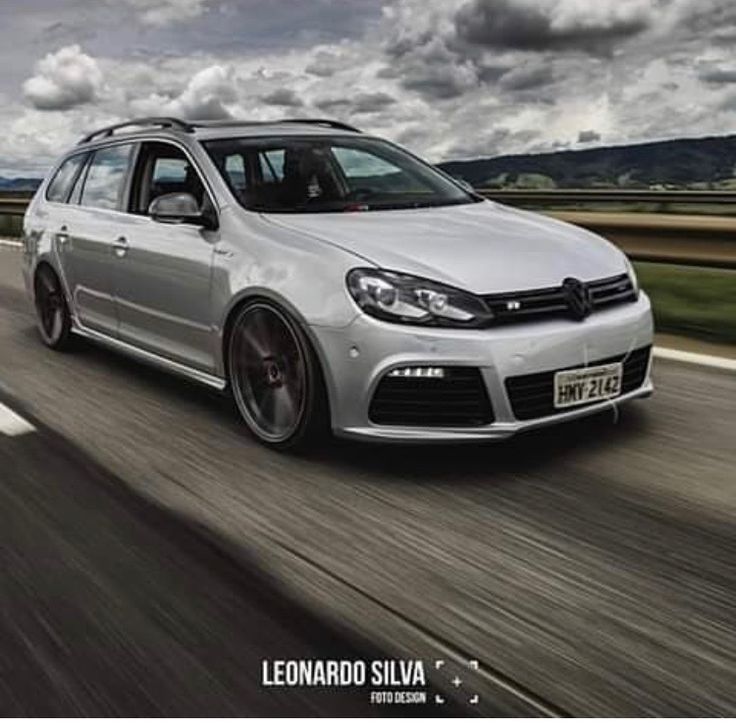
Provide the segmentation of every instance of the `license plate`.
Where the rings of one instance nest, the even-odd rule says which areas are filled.
[[[554,380],[554,406],[558,409],[566,408],[584,403],[599,401],[618,396],[621,392],[622,374],[622,363],[617,363],[556,372]]]

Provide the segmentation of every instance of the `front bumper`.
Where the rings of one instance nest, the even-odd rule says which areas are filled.
[[[650,300],[643,292],[637,301],[595,313],[583,322],[559,320],[500,326],[483,330],[437,329],[389,324],[361,314],[345,328],[312,327],[313,338],[320,352],[330,399],[333,432],[340,436],[391,441],[470,441],[507,438],[521,431],[566,421],[609,409],[625,401],[650,395],[653,390],[649,365],[641,386],[616,398],[541,418],[520,420],[514,416],[504,383],[507,377],[567,368],[618,356],[652,344],[653,328]],[[372,423],[368,415],[371,399],[378,384],[387,372],[398,367],[420,365],[477,367],[481,372],[496,418],[489,425],[466,427],[389,426]]]

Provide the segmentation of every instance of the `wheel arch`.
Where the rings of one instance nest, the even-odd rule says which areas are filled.
[[[228,351],[233,326],[238,314],[246,304],[259,300],[273,304],[289,315],[304,335],[312,349],[319,366],[319,373],[324,386],[331,422],[333,418],[334,386],[325,353],[319,341],[303,316],[295,306],[283,296],[269,289],[254,287],[240,293],[232,300],[227,308],[221,328],[220,349],[223,377],[229,383],[229,362]]]
[[[26,269],[29,283],[30,293],[33,297],[35,303],[35,284],[39,268],[43,266],[49,267],[60,282],[62,291],[73,320],[75,320],[75,312],[71,292],[68,286],[61,262],[53,248],[47,248],[32,257],[30,263]]]
[[[66,288],[64,284],[64,279],[50,255],[44,255],[37,258],[34,262],[30,272],[31,292],[35,302],[36,292],[36,284],[38,279],[39,271],[44,268],[50,269],[60,283],[63,292],[66,298]]]

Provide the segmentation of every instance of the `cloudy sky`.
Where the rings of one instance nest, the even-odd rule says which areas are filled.
[[[260,119],[310,115],[340,118],[401,143],[435,161],[666,138],[736,132],[736,2],[732,0],[321,0],[0,0],[0,176],[44,172],[52,158],[87,130],[133,115],[173,114],[191,118],[239,117]]]

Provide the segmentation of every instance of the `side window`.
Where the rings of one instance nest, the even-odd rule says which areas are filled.
[[[64,161],[57,171],[47,188],[46,193],[46,199],[53,202],[67,202],[71,188],[86,158],[86,154],[77,154]]]
[[[153,185],[182,185],[186,183],[187,172],[188,164],[186,159],[182,157],[159,157],[154,159],[152,178]]]
[[[81,201],[81,205],[86,206],[107,209],[118,209],[122,195],[132,149],[132,145],[118,145],[96,151],[86,176]]]
[[[234,187],[239,190],[243,190],[247,187],[245,164],[243,156],[239,154],[225,156],[225,171],[231,182]]]
[[[135,174],[130,206],[130,211],[136,214],[147,215],[151,202],[161,195],[176,193],[185,193],[192,194],[201,208],[205,199],[205,188],[198,173],[182,149],[176,146],[162,142],[145,142],[138,157],[138,162]]]
[[[90,159],[91,155],[88,155],[75,181],[68,199],[69,204],[76,205],[80,205],[83,187],[90,164]]]
[[[259,153],[259,160],[263,182],[281,182],[284,177],[284,167],[285,151],[281,149],[264,150]]]

